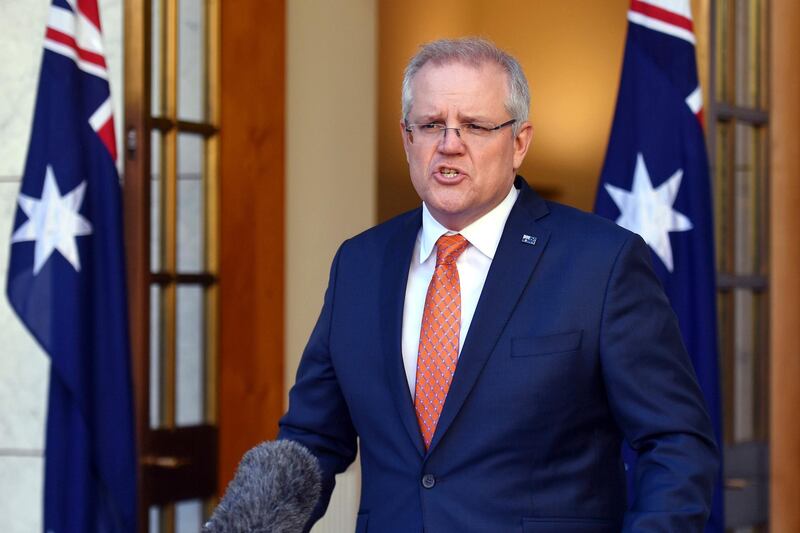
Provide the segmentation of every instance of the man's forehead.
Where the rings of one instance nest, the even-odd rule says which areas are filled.
[[[441,112],[440,106],[451,101],[462,104],[461,112],[468,114],[492,111],[486,105],[503,106],[507,97],[508,86],[506,73],[498,64],[487,61],[479,64],[452,61],[442,64],[426,63],[417,73],[412,81],[413,107],[416,114],[437,114]]]
[[[437,70],[471,70],[476,72],[489,71],[493,73],[499,72],[506,74],[502,66],[489,59],[473,59],[467,60],[459,58],[438,58],[429,60],[421,66],[414,77],[415,80],[421,73]]]

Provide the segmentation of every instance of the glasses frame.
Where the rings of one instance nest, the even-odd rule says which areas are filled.
[[[464,138],[461,134],[461,129],[467,125],[473,123],[467,123],[461,124],[457,127],[447,127],[445,124],[435,123],[416,123],[410,124],[406,123],[405,130],[408,133],[413,134],[415,129],[419,129],[420,126],[432,126],[436,129],[442,132],[442,136],[439,138],[439,142],[445,139],[447,130],[454,130],[458,138],[463,142]],[[503,123],[489,128],[483,128],[489,133],[496,131],[516,123],[518,119],[511,119]],[[410,140],[413,145],[413,136]]]

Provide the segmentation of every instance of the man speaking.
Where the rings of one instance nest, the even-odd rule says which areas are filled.
[[[540,198],[517,173],[532,141],[527,81],[517,60],[485,40],[440,40],[423,46],[407,66],[403,83],[401,132],[413,185],[423,205],[342,243],[333,262],[322,311],[303,355],[278,438],[300,442],[318,459],[322,474],[322,495],[308,527],[326,511],[336,474],[346,470],[360,447],[363,478],[357,532],[534,532],[703,531],[718,463],[710,422],[673,314],[650,265],[648,249],[641,238],[605,220]],[[626,504],[625,471],[619,449],[624,439],[638,453],[632,506]]]

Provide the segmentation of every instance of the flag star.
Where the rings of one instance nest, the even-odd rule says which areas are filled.
[[[35,241],[33,273],[37,275],[53,252],[57,250],[73,267],[76,271],[80,271],[80,260],[75,237],[92,234],[92,227],[88,220],[78,213],[83,202],[87,184],[85,180],[63,197],[60,192],[52,168],[48,165],[46,172],[41,198],[36,199],[20,193],[18,200],[19,206],[28,218],[12,235],[11,243]]]
[[[642,155],[638,153],[635,167],[632,190],[628,191],[606,183],[605,188],[621,212],[616,222],[621,226],[640,235],[654,251],[664,264],[669,272],[673,271],[673,255],[669,236],[669,232],[687,231],[693,229],[692,220],[672,208],[680,187],[683,172],[680,168],[668,179],[658,187],[654,188]]]

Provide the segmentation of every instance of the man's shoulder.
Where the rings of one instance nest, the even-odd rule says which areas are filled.
[[[413,210],[403,213],[363,231],[347,239],[340,245],[337,255],[339,267],[349,271],[354,268],[359,271],[376,267],[387,260],[400,261],[412,251],[421,223],[421,207]]]
[[[605,262],[613,264],[621,251],[627,247],[642,248],[645,244],[638,235],[618,225],[613,221],[579,209],[552,201],[545,201],[548,213],[536,220],[537,226],[549,232],[548,249],[556,249],[577,261],[591,261],[596,267]]]
[[[605,243],[617,243],[622,244],[634,236],[632,232],[618,225],[613,221],[592,213],[573,207],[553,201],[545,201],[548,211],[548,215],[541,218],[538,222],[553,232],[567,238],[577,238],[581,240],[599,241]]]
[[[633,233],[619,226],[615,222],[583,210],[543,198],[519,175],[515,184],[520,190],[520,196],[514,209],[521,208],[527,211],[539,227],[547,230],[552,236],[557,236],[559,241],[574,244],[594,243],[606,246],[616,243],[620,245],[634,237]]]
[[[350,247],[370,247],[378,245],[383,245],[389,241],[404,235],[414,234],[415,236],[421,225],[421,208],[418,208],[399,214],[360,233],[348,239],[344,244]]]

